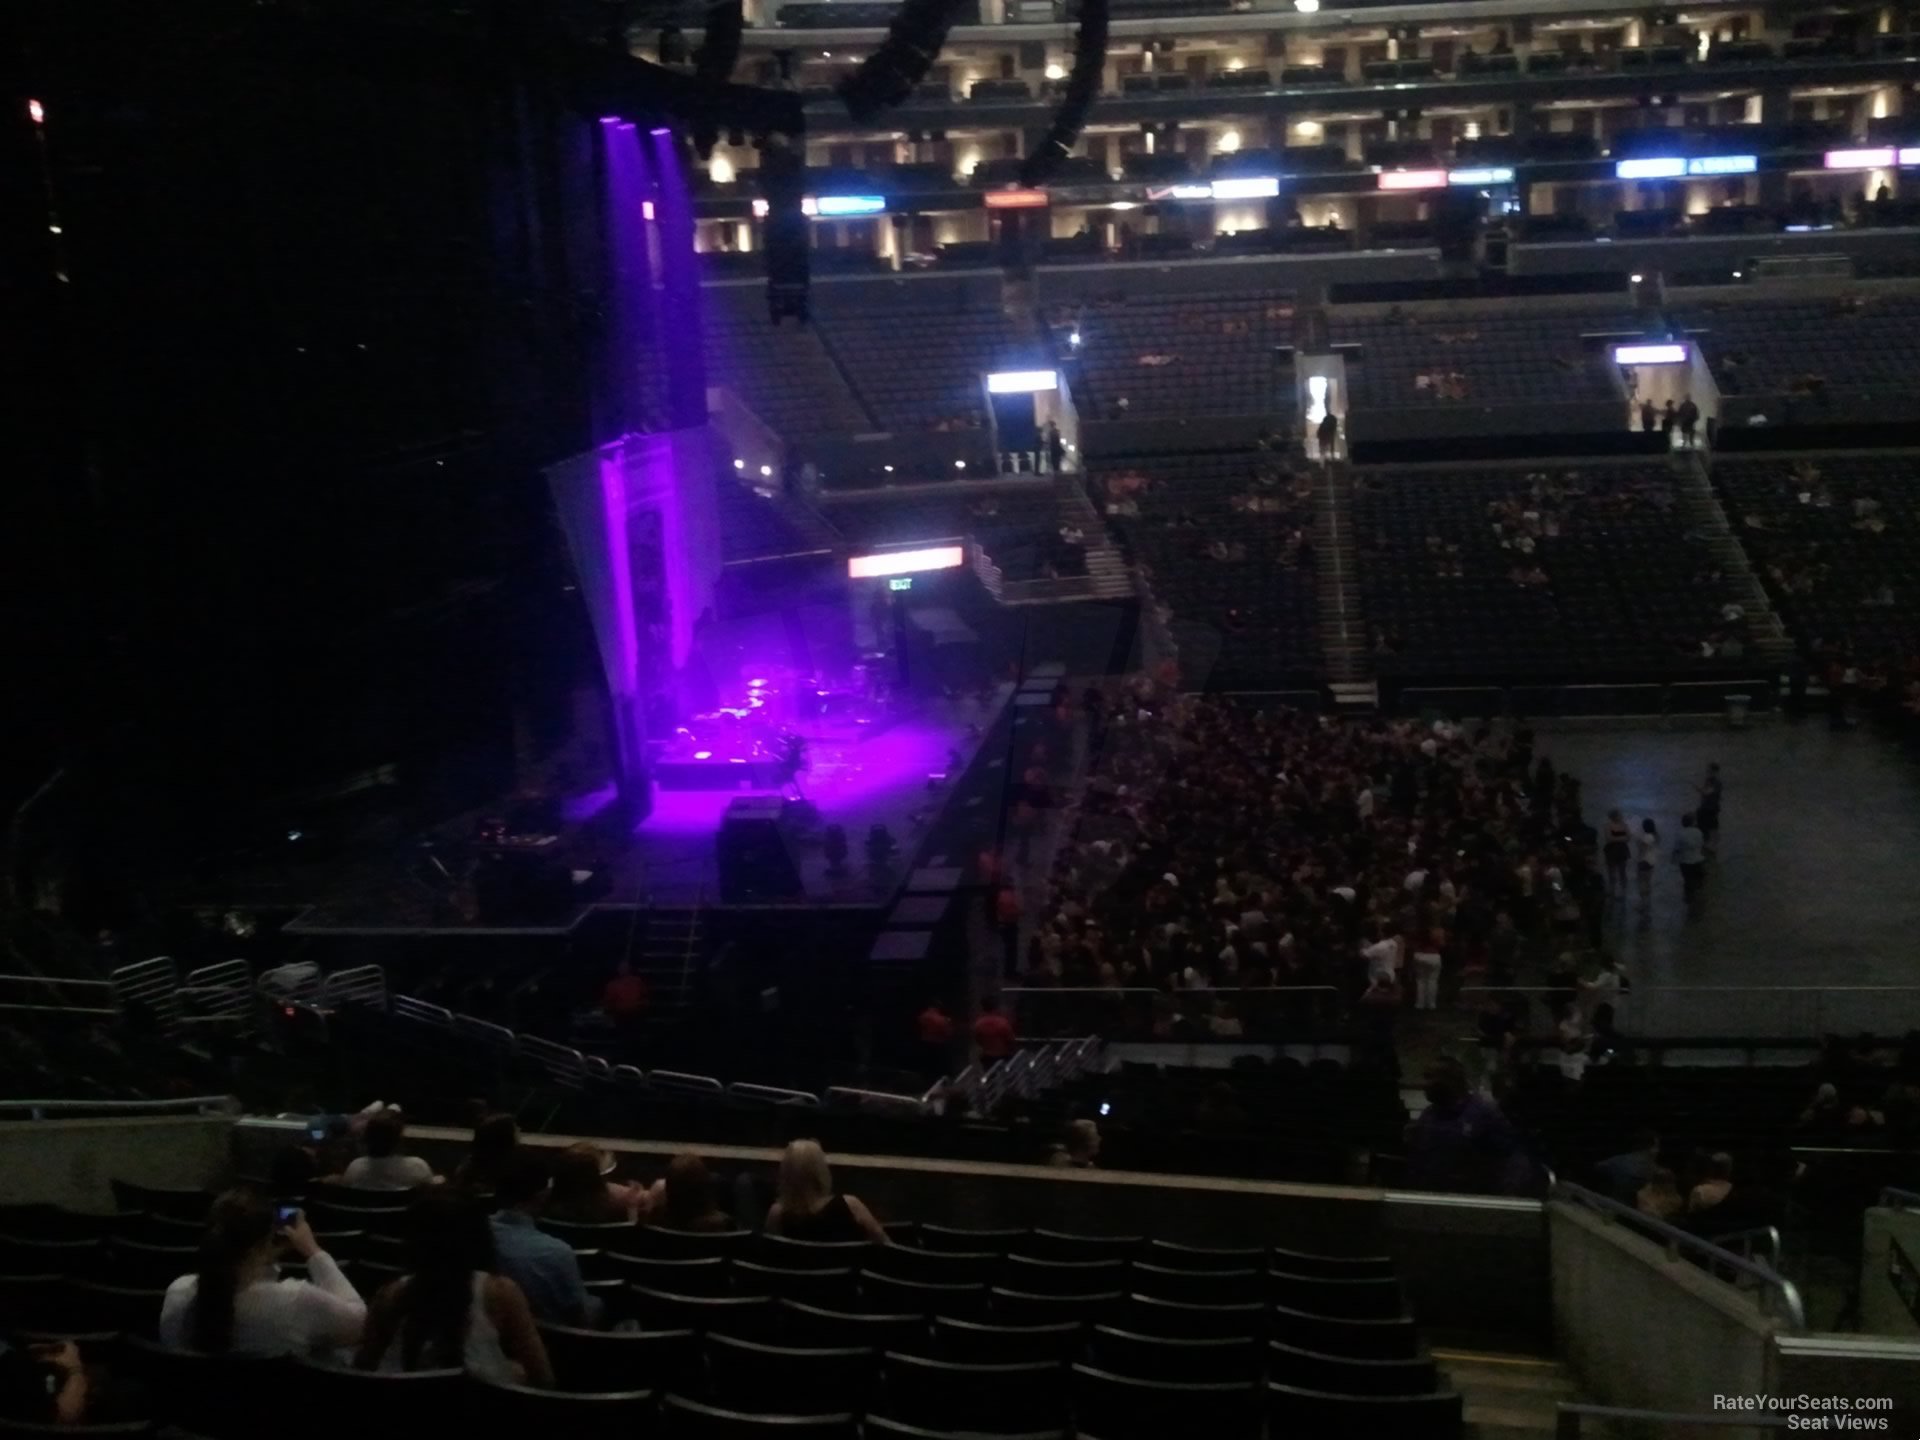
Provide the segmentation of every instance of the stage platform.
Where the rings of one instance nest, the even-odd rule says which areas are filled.
[[[193,904],[296,912],[289,934],[511,933],[552,934],[570,931],[592,907],[680,907],[720,904],[716,835],[729,802],[756,789],[656,791],[654,813],[631,829],[620,823],[611,785],[567,798],[554,857],[571,867],[603,867],[611,884],[606,894],[528,923],[484,924],[472,903],[471,888],[444,879],[433,865],[436,856],[458,877],[477,815],[461,817],[435,829],[431,857],[418,838],[388,836],[347,847],[334,858],[300,864],[254,862],[218,877]],[[930,824],[950,798],[950,783],[930,790],[928,777],[971,765],[986,733],[1012,698],[1012,685],[1003,683],[987,692],[914,701],[878,733],[844,741],[814,740],[801,786],[825,823],[844,826],[852,853],[842,874],[830,874],[817,836],[793,849],[807,906],[883,907],[890,904]],[[867,872],[862,844],[875,823],[887,825],[900,847],[893,869],[876,880]]]

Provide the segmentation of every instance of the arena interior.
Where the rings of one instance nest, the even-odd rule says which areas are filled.
[[[202,0],[154,11],[27,0],[0,124],[17,430],[6,541],[0,1017],[0,1435],[422,1437],[443,1423],[667,1440],[1579,1439],[1920,1427],[1920,184],[1920,9],[1849,2],[1630,8],[1600,0],[575,0],[555,5]]]

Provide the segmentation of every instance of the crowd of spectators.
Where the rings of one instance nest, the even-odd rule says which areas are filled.
[[[1047,901],[1026,949],[1024,984],[1084,987],[1159,991],[1152,1032],[1169,1035],[1200,1023],[1217,1036],[1248,1032],[1258,1020],[1233,993],[1291,986],[1330,987],[1334,1003],[1384,1020],[1412,997],[1426,1004],[1469,971],[1511,977],[1522,937],[1556,928],[1591,939],[1605,901],[1576,779],[1558,775],[1523,728],[1380,719],[1356,723],[1172,692],[1144,677],[1133,682],[1112,708],[1073,831],[1056,854]],[[1219,992],[1202,1020],[1180,992]]]

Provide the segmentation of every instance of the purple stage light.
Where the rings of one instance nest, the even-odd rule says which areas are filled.
[[[600,116],[600,123],[603,125],[617,125],[621,123],[621,117],[617,115]]]
[[[666,127],[654,127],[650,130],[650,134],[655,137],[671,137],[672,132],[670,128]]]

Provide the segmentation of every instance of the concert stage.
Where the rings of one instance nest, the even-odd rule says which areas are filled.
[[[436,828],[429,836],[351,844],[326,860],[257,855],[223,870],[215,886],[184,897],[188,904],[297,914],[292,933],[395,934],[425,931],[557,933],[572,929],[591,906],[688,906],[721,902],[716,839],[727,808],[740,795],[773,795],[774,789],[655,790],[653,813],[637,825],[624,822],[611,783],[562,800],[553,839],[538,851],[543,862],[605,878],[605,892],[525,922],[488,922],[475,905],[472,878],[479,858],[473,837],[483,813],[466,814]],[[1010,683],[990,691],[913,701],[875,734],[813,742],[800,784],[824,823],[843,826],[852,851],[843,870],[831,871],[816,828],[790,846],[803,892],[792,904],[880,907],[890,900],[932,822],[949,799],[950,782],[929,788],[929,776],[946,773],[956,751],[962,768],[973,763],[985,736],[1012,698]],[[874,824],[886,825],[900,847],[890,872],[870,877],[863,855],[864,838]],[[571,758],[555,768],[556,781],[572,768]]]

